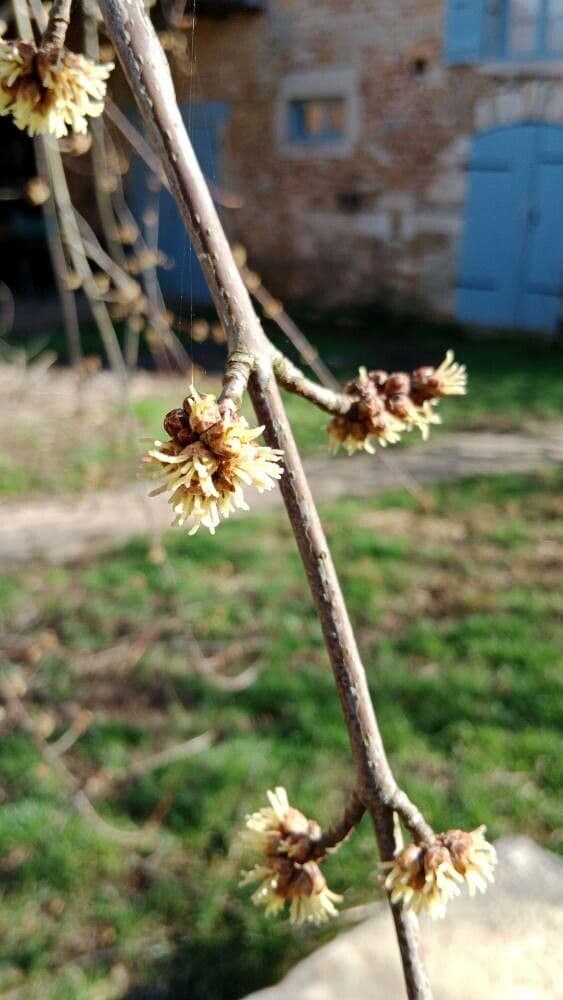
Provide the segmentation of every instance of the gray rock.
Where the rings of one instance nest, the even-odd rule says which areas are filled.
[[[485,895],[460,897],[450,904],[448,917],[443,921],[421,920],[425,953],[436,1000],[552,1000],[563,995],[563,861],[524,837],[504,838],[496,844],[499,858],[496,882]],[[249,1000],[404,1000],[405,995],[391,919],[385,907],[381,905],[374,909],[375,915],[352,930],[343,933],[300,963],[276,986],[254,993]]]

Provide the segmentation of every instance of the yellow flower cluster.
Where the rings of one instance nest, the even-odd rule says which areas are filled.
[[[48,133],[60,138],[71,132],[82,133],[87,132],[87,118],[100,116],[103,111],[107,79],[113,67],[113,63],[97,64],[82,55],[64,49],[56,53],[42,51],[31,43],[19,41],[11,42],[0,40],[0,115],[11,115],[16,126],[31,136]]]
[[[334,452],[342,445],[350,455],[361,449],[374,454],[374,441],[382,446],[398,443],[403,432],[418,428],[426,441],[429,434],[430,426],[442,422],[435,408],[441,397],[465,394],[467,381],[465,366],[455,363],[453,351],[448,351],[444,360],[438,368],[427,367],[419,368],[410,375],[403,372],[388,373],[381,370],[368,371],[360,367],[359,376],[345,386],[344,393],[353,399],[346,414],[334,416],[328,426],[329,441]]]
[[[171,437],[167,442],[156,441],[144,460],[146,467],[164,477],[164,483],[152,492],[151,496],[170,491],[170,503],[174,512],[174,524],[180,526],[189,521],[191,535],[203,525],[213,534],[221,519],[226,518],[237,509],[248,510],[243,491],[243,486],[251,486],[262,492],[271,489],[282,474],[281,451],[255,444],[264,427],[250,428],[245,418],[228,409],[222,410],[212,394],[200,394],[192,387],[181,408],[170,411],[164,419],[164,428]]]
[[[485,827],[481,826],[470,833],[459,830],[452,830],[439,835],[431,844],[410,844],[391,861],[383,864],[388,871],[384,881],[392,903],[401,901],[406,908],[411,908],[416,912],[427,911],[433,919],[444,917],[449,900],[460,894],[460,886],[465,882],[471,896],[477,891],[485,892],[489,883],[494,881],[494,869],[497,861],[495,849],[484,837]]]
[[[264,907],[266,915],[277,915],[288,904],[291,923],[298,925],[305,923],[321,924],[338,914],[334,904],[343,898],[330,890],[318,864],[312,860],[307,860],[311,850],[311,844],[322,835],[318,824],[290,805],[285,788],[278,787],[273,791],[266,792],[270,805],[248,816],[245,828],[240,835],[243,846],[260,855],[260,861],[251,869],[243,873],[241,886],[260,881],[251,898],[255,905]]]

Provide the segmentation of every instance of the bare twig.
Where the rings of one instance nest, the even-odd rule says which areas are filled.
[[[288,338],[298,352],[304,363],[308,365],[315,374],[322,386],[338,394],[339,403],[342,403],[340,384],[328,368],[317,350],[284,309],[282,303],[275,299],[265,287],[258,276],[246,266],[246,251],[241,247],[244,262],[240,264],[242,276],[253,297],[262,307],[265,313]],[[432,499],[429,493],[423,489],[411,474],[406,471],[396,459],[392,459],[379,449],[376,457],[417,501],[425,509],[431,509]],[[297,385],[303,385],[304,375],[298,370],[294,371],[294,379]],[[290,363],[283,357],[278,363],[287,370]],[[311,400],[320,405],[331,397],[322,397]],[[318,393],[309,381],[308,386],[318,398]],[[329,412],[334,412],[331,406]]]
[[[63,47],[70,19],[71,5],[72,0],[54,0],[50,10],[47,25],[41,40],[41,49],[46,50],[52,49],[55,52]]]
[[[294,364],[279,351],[273,358],[273,367],[278,383],[290,392],[301,396],[324,411],[334,415],[343,415],[347,413],[353,402],[353,398],[311,380]]]
[[[11,716],[30,736],[44,759],[57,776],[69,795],[73,806],[94,826],[111,839],[126,846],[146,844],[148,839],[155,831],[147,826],[144,830],[125,830],[114,826],[101,817],[72,773],[60,757],[60,752],[54,749],[39,733],[33,719],[19,695],[14,691],[8,679],[0,685],[0,692],[6,703]]]
[[[80,276],[109,359],[115,370],[125,383],[126,372],[118,341],[111,320],[103,303],[98,300],[96,285],[82,246],[59,150],[42,135],[37,140],[41,145],[50,180],[50,185],[56,206],[62,236],[75,270]],[[27,4],[21,0],[14,0],[14,12],[20,37],[29,41],[33,40],[33,32]]]
[[[132,148],[136,152],[165,187],[170,187],[163,171],[161,162],[138,130],[110,98],[106,98],[104,110],[106,114],[123,136]],[[244,203],[242,198],[218,186],[207,178],[207,182],[214,201],[223,207],[231,209],[240,209]]]
[[[80,336],[80,332],[74,292],[68,287],[68,268],[60,233],[56,210],[51,193],[48,199],[43,203],[42,208],[48,247],[51,259],[52,267],[60,303],[70,361],[73,366],[78,364],[83,357]],[[43,143],[37,137],[34,141],[34,150],[38,175],[48,185],[49,177]]]
[[[100,0],[106,26],[163,165],[201,263],[221,321],[228,334],[230,350],[251,359],[249,388],[259,421],[265,424],[267,443],[284,450],[286,471],[281,480],[281,489],[317,607],[344,714],[358,777],[358,795],[372,816],[382,859],[391,860],[397,847],[392,815],[396,808],[417,839],[431,839],[432,830],[396,784],[387,761],[355,639],[331,557],[273,375],[271,349],[264,336],[224,234],[179,113],[169,69],[154,30],[140,0]],[[392,908],[399,943],[408,995],[423,1000],[432,996],[421,954],[416,916],[395,903]]]
[[[44,141],[44,147],[51,182],[51,186],[57,206],[59,220],[64,241],[73,264],[74,269],[81,279],[93,315],[99,330],[110,363],[125,386],[126,380],[126,370],[115,330],[105,304],[101,301],[95,281],[85,253],[71,200],[60,154],[57,148]]]
[[[93,719],[92,713],[86,710],[80,710],[76,718],[69,727],[57,740],[50,743],[51,752],[59,756],[69,751],[72,747],[88,729],[91,726]]]
[[[365,814],[366,808],[364,803],[355,791],[353,792],[339,821],[326,830],[316,842],[311,853],[311,859],[321,859],[328,853],[335,849],[346,840],[357,826]]]
[[[122,783],[134,780],[157,769],[198,754],[211,747],[216,739],[216,735],[210,730],[179,744],[173,745],[146,757],[134,763],[124,771],[116,774],[115,781]]]
[[[282,304],[271,295],[262,282],[249,268],[243,265],[241,271],[243,278],[253,297],[261,306],[266,314],[288,338],[299,353],[302,359],[316,375],[322,385],[336,392],[340,392],[340,386],[337,380],[332,374],[322,359],[319,353],[287,313]]]

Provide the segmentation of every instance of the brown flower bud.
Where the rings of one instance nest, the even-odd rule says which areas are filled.
[[[370,394],[373,390],[373,388],[365,375],[360,374],[345,384],[343,390],[346,395],[357,396],[362,396],[366,394]]]
[[[397,394],[408,395],[410,392],[411,385],[409,376],[405,373],[401,372],[396,372],[391,374],[385,383],[383,389],[384,393],[388,396]]]
[[[425,873],[436,869],[442,864],[446,863],[451,863],[450,853],[445,845],[436,840],[426,848],[424,852],[424,865]]]
[[[247,287],[250,291],[253,291],[260,287],[262,282],[260,276],[255,272],[249,271],[244,274],[244,280]]]
[[[374,394],[371,394],[363,397],[353,408],[359,420],[367,425],[366,433],[369,433],[369,428],[373,422],[377,420],[385,407],[384,401],[381,397]]]
[[[295,869],[294,877],[292,878],[287,890],[287,898],[291,899],[300,896],[308,896],[321,893],[326,887],[326,881],[318,865],[314,862],[307,862],[301,867]]]
[[[265,316],[270,318],[274,318],[280,315],[283,310],[283,304],[281,301],[271,297],[263,308]]]
[[[227,342],[227,335],[223,327],[220,323],[216,323],[211,326],[211,337],[215,343],[222,345]]]
[[[423,861],[423,849],[420,844],[410,843],[395,859],[396,864],[403,870],[407,871],[414,866],[418,866],[422,867]]]
[[[438,393],[439,385],[439,380],[435,375],[435,368],[428,366],[422,366],[413,371],[411,380],[413,401],[418,404],[435,397]]]
[[[235,261],[239,267],[244,267],[247,261],[247,252],[244,246],[239,243],[234,243],[231,248]]]
[[[396,393],[388,397],[387,402],[387,407],[390,413],[399,419],[404,420],[410,419],[415,411],[410,397],[404,393]]]
[[[381,390],[385,384],[388,378],[388,373],[384,370],[376,370],[378,369],[368,372],[368,378],[373,384],[377,390]]]
[[[176,438],[179,432],[185,429],[189,429],[189,422],[188,417],[184,410],[179,408],[177,408],[168,412],[164,418],[163,425],[165,430],[172,438]]]
[[[31,204],[36,206],[43,205],[48,199],[50,195],[49,187],[43,179],[39,177],[33,177],[25,184],[25,195],[27,199]]]
[[[194,443],[197,439],[197,435],[195,435],[191,428],[187,427],[178,431],[176,438],[177,442],[183,446],[185,446]]]
[[[201,343],[205,341],[209,335],[210,327],[207,321],[199,319],[194,321],[191,326],[190,334],[193,340],[197,343]]]
[[[473,841],[472,834],[461,830],[450,830],[446,833],[441,835],[440,839],[444,846],[449,852],[454,866],[459,873],[464,875],[469,866],[468,859],[469,850],[471,850]]]
[[[283,846],[289,857],[295,862],[302,865],[309,857],[311,852],[311,843],[309,837],[305,835],[296,835],[292,834],[284,838],[283,842]]]

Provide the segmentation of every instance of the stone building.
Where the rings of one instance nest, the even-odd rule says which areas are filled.
[[[180,98],[195,144],[212,179],[241,198],[241,207],[222,211],[229,235],[247,246],[251,261],[274,293],[289,300],[306,300],[326,304],[381,300],[470,323],[554,332],[560,325],[563,272],[563,0],[395,0],[268,0],[249,2],[198,0],[195,32],[188,39],[187,52],[193,55],[193,72],[176,59],[175,72]],[[172,256],[177,256],[183,236],[177,222],[161,227]]]

